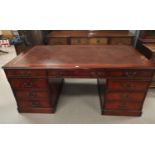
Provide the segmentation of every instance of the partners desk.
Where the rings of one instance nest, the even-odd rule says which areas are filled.
[[[19,112],[38,113],[54,113],[56,109],[57,101],[63,82],[63,78],[97,78],[101,103],[101,110],[102,114],[109,115],[136,116],[141,116],[143,104],[155,69],[155,65],[141,54],[137,50],[130,46],[124,45],[58,45],[52,46],[41,45],[34,47],[27,52],[19,55],[3,67],[17,102],[18,110]],[[105,84],[102,79],[107,79]]]

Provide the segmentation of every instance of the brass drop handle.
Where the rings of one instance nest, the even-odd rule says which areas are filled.
[[[37,95],[33,92],[30,92],[29,95],[29,97],[35,97]]]
[[[31,88],[32,87],[32,83],[30,82],[27,83],[26,81],[23,85],[25,86],[23,87]]]
[[[127,94],[122,94],[122,97],[121,95],[122,100],[124,100],[128,99],[129,95]]]
[[[131,88],[133,86],[131,84],[127,83],[122,83],[123,88]]]
[[[125,75],[128,77],[132,77],[136,75],[136,72],[125,72]]]
[[[32,107],[39,107],[41,105],[37,102],[33,102],[31,103]]]
[[[122,110],[126,109],[127,107],[126,103],[122,103],[119,105],[119,109]]]

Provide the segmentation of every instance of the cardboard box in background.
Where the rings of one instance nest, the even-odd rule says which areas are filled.
[[[0,30],[2,33],[3,38],[9,39],[13,38],[13,34],[11,30]]]

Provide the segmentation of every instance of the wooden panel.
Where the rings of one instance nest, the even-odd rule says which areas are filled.
[[[51,45],[67,45],[67,38],[49,38],[48,40],[48,44]]]
[[[145,92],[109,92],[105,94],[106,100],[107,101],[141,101],[142,102],[145,96]]]
[[[102,45],[103,44],[104,45],[108,43],[108,39],[106,38],[90,38],[89,40],[89,44],[92,45]]]
[[[111,38],[110,40],[110,44],[116,45],[116,44],[120,45],[124,44],[122,45],[131,45],[132,43],[132,38],[124,38],[120,37],[118,38]]]
[[[89,44],[89,39],[87,38],[71,38],[71,45],[85,45]]]
[[[142,106],[142,103],[140,102],[134,102],[136,101],[128,102],[114,101],[109,102],[111,101],[107,102],[105,102],[104,105],[103,104],[105,110],[111,110],[109,109],[114,110],[141,110]]]
[[[143,81],[138,80],[140,81],[125,80],[108,80],[107,85],[108,88],[106,89],[111,90],[128,90],[139,91],[146,90],[148,87],[150,83],[150,81],[145,81],[141,80]]]
[[[19,99],[30,100],[41,99],[48,100],[49,98],[49,96],[48,91],[16,91],[15,93],[17,98]]]
[[[41,79],[10,79],[10,83],[13,89],[48,89],[48,85],[47,80]]]
[[[11,70],[13,69],[8,70],[10,69],[6,70],[5,71],[8,77],[35,77],[33,78],[40,77],[46,77],[46,71],[44,70],[34,70],[24,69],[22,70],[18,69],[14,70],[16,69]]]

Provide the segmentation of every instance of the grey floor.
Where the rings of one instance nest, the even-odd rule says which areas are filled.
[[[96,79],[65,79],[65,83],[58,103],[57,112],[54,114],[27,114],[25,113],[21,114],[17,112],[16,102],[13,95],[8,82],[7,83],[6,77],[3,70],[0,68],[0,123],[20,123],[18,124],[25,123],[63,123],[94,123],[92,124],[117,123],[121,124],[128,123],[138,124],[145,123],[155,123],[155,90],[150,89],[145,100],[143,111],[143,113],[141,117],[110,116],[100,115],[100,106]],[[16,56],[15,50],[13,46],[11,47],[3,48],[9,52],[8,54],[4,54],[0,53],[0,66],[2,66]]]

